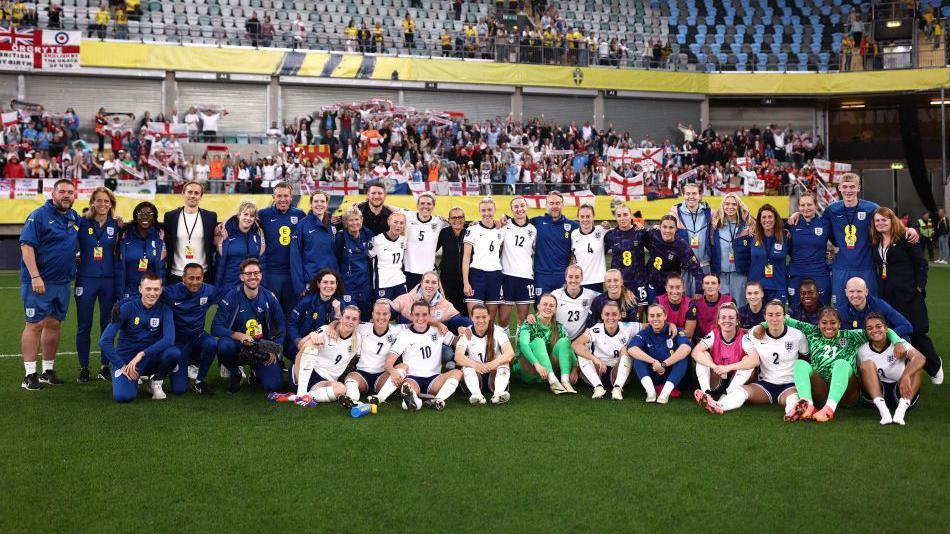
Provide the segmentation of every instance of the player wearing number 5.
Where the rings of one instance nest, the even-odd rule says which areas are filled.
[[[265,251],[264,234],[257,222],[257,207],[253,202],[245,200],[240,202],[235,215],[229,218],[217,232],[215,239],[217,248],[215,285],[223,289],[232,288],[239,284],[240,265],[246,258],[255,258],[260,260]]]
[[[261,287],[262,273],[259,260],[250,258],[240,264],[240,277],[242,284],[231,290],[222,298],[212,324],[211,335],[219,338],[217,350],[220,363],[226,367],[230,373],[230,383],[229,390],[233,393],[240,389],[242,374],[238,368],[239,364],[238,355],[241,344],[249,345],[262,338],[282,345],[285,335],[285,320],[279,303],[273,293]],[[267,362],[253,364],[252,368],[265,390],[272,391],[279,390],[282,382],[281,369],[278,363],[277,355],[273,355]]]
[[[495,202],[489,198],[484,198],[479,203],[480,221],[467,229],[464,241],[463,258],[462,263],[463,289],[467,306],[470,314],[476,304],[486,304],[493,322],[502,301],[502,280],[501,248],[504,231],[495,228],[494,218],[495,214]]]
[[[781,218],[776,209],[769,204],[765,204],[759,209],[754,226],[750,247],[750,262],[748,276],[748,281],[758,281],[763,285],[766,301],[777,299],[784,303],[787,299],[787,258],[789,250],[789,239]]]
[[[157,209],[151,202],[141,202],[133,209],[133,223],[125,228],[122,236],[118,245],[118,253],[120,264],[116,278],[116,288],[120,300],[137,294],[140,278],[147,273],[153,273],[160,276],[164,276],[165,246],[163,239],[162,231],[157,225]]]
[[[299,295],[294,292],[291,278],[290,255],[292,234],[297,225],[306,215],[303,211],[291,205],[292,189],[286,183],[282,182],[273,187],[273,205],[258,211],[258,220],[263,231],[265,247],[263,251],[262,266],[264,273],[263,285],[274,293],[280,302],[285,315],[289,315]]]

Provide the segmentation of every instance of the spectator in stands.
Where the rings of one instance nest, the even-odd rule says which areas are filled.
[[[351,19],[347,25],[344,31],[346,48],[346,51],[352,53],[356,51],[356,42],[359,36],[358,34],[359,32],[355,25],[355,21]]]
[[[104,3],[100,3],[98,10],[95,15],[94,23],[89,24],[88,29],[87,36],[92,37],[94,33],[100,39],[105,39],[107,29],[111,17],[108,9]]]
[[[218,109],[206,109],[204,110],[198,110],[198,115],[200,119],[202,137],[205,142],[212,142],[217,135],[218,127],[218,121],[220,118],[228,113],[226,109],[216,110]]]
[[[61,7],[54,2],[52,2],[47,9],[48,19],[47,27],[51,29],[62,29],[63,27],[62,21],[63,11]]]
[[[402,22],[402,25],[404,37],[404,46],[410,51],[414,49],[415,23],[410,14],[407,12]]]
[[[372,30],[372,43],[370,49],[370,53],[385,53],[386,50],[384,40],[385,33],[380,22],[376,21]]]
[[[128,16],[129,20],[135,21],[139,21],[141,17],[141,5],[140,7],[141,0],[125,0],[125,10]]]
[[[115,38],[124,40],[128,39],[129,32],[128,25],[128,17],[124,8],[120,7],[115,10],[114,25],[115,23]]]
[[[251,46],[257,47],[261,36],[261,24],[256,12],[251,15],[245,23],[246,38],[250,41]]]
[[[262,23],[260,26],[260,37],[262,46],[267,47],[272,46],[274,38],[275,31],[269,15],[265,15]]]
[[[304,41],[306,37],[306,28],[299,13],[292,25],[292,45],[294,49],[304,47]]]
[[[451,57],[452,53],[452,36],[447,27],[442,30],[440,39],[442,51],[442,57]]]

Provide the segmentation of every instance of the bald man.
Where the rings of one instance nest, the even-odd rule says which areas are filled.
[[[909,321],[886,302],[879,298],[870,296],[868,288],[863,278],[853,277],[847,281],[845,289],[847,300],[846,304],[838,308],[842,318],[842,329],[863,329],[867,315],[872,312],[877,312],[884,315],[890,328],[903,338],[909,340],[913,332],[913,328]]]

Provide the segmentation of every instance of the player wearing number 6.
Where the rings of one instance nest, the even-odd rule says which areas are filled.
[[[471,337],[462,336],[458,340],[455,351],[455,361],[461,367],[465,386],[470,393],[470,404],[486,404],[486,399],[482,392],[484,388],[492,392],[491,404],[503,404],[509,401],[510,395],[508,388],[510,377],[510,363],[514,358],[514,350],[507,335],[500,326],[492,324],[487,307],[477,304],[473,309],[472,319],[473,323]]]
[[[303,211],[291,205],[292,189],[286,183],[282,182],[273,187],[273,205],[258,211],[259,223],[263,231],[265,244],[262,265],[264,276],[263,285],[274,293],[282,305],[284,313],[288,316],[296,302],[298,294],[294,292],[291,277],[290,255],[292,235],[297,224],[307,216]]]
[[[337,400],[345,407],[353,407],[357,401],[346,394],[347,388],[339,379],[353,358],[360,353],[361,337],[357,331],[359,325],[360,309],[352,304],[343,309],[341,317],[332,336],[330,332],[331,327],[326,325],[307,335],[301,342],[301,349],[294,363],[294,376],[297,387],[297,398],[309,393],[316,402],[329,402]]]
[[[467,306],[470,314],[474,306],[479,303],[486,305],[493,320],[502,301],[502,277],[501,248],[503,237],[503,230],[495,228],[494,218],[495,214],[495,202],[489,198],[484,198],[479,203],[480,221],[472,225],[466,230],[462,263],[463,289]]]

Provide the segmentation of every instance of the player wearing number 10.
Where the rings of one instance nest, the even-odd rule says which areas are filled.
[[[287,316],[296,304],[297,294],[293,289],[290,264],[291,237],[297,225],[306,215],[303,211],[291,205],[292,193],[290,186],[283,182],[276,185],[273,190],[273,205],[258,211],[258,219],[264,234],[264,252],[262,260],[262,269],[264,273],[263,285],[274,293],[281,303],[284,312]]]

